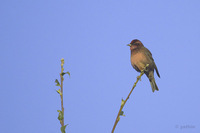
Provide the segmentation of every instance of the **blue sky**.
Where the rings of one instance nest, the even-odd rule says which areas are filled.
[[[56,92],[55,79],[59,78],[60,66],[60,59],[64,57],[65,61],[64,69],[71,72],[71,77],[66,76],[64,82],[64,93],[65,123],[69,124],[66,130],[69,133],[110,133],[121,103],[121,99],[126,97],[139,74],[132,67],[130,63],[130,54],[129,47],[125,46],[133,39],[139,39],[152,53],[160,74],[162,78],[159,78],[155,75],[156,82],[160,90],[158,92],[152,93],[149,81],[145,75],[142,77],[142,81],[138,83],[130,98],[125,106],[123,110],[126,116],[122,117],[116,128],[115,133],[147,133],[151,132],[158,133],[195,133],[200,132],[200,105],[199,72],[198,68],[200,64],[199,44],[200,32],[200,1],[196,0],[171,0],[155,1],[143,0],[139,1],[133,0],[118,1],[110,0],[87,0],[83,1],[61,0],[53,1],[9,0],[0,2],[0,42],[1,46],[0,53],[1,85],[0,102],[1,108],[0,119],[0,132],[5,133],[9,133],[13,132],[18,133],[26,132],[33,133],[51,133],[60,132],[60,125],[57,119],[58,114],[57,111],[60,107],[60,97]]]

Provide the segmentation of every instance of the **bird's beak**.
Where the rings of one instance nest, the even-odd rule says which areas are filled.
[[[127,46],[131,46],[131,44],[127,44]]]

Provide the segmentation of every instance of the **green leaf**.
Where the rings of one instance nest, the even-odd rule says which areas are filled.
[[[57,110],[58,113],[59,111],[58,120],[63,120],[64,116],[63,112],[61,110]]]
[[[125,116],[124,113],[124,111],[121,111],[120,114],[121,116]]]
[[[62,133],[66,133],[65,130],[65,129],[68,124],[66,125],[65,125],[61,127],[61,131]]]
[[[60,86],[60,84],[58,80],[57,79],[55,80],[56,86]]]
[[[122,106],[124,106],[125,102],[122,98],[121,105]]]
[[[68,74],[70,77],[70,72],[69,71],[67,72],[64,73],[64,72],[60,75],[65,76],[63,75]]]
[[[64,73],[61,73],[62,77],[63,76],[67,73],[62,72]]]
[[[61,96],[62,94],[60,88],[59,90],[56,90],[58,94],[59,93]]]
[[[70,72],[69,71],[65,73],[68,74],[70,77]]]

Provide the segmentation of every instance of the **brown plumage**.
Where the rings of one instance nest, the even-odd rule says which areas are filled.
[[[159,78],[160,76],[158,70],[151,53],[147,48],[145,48],[141,41],[140,41],[136,39],[134,40],[132,40],[130,44],[127,45],[130,46],[131,54],[131,63],[133,67],[136,71],[141,72],[146,65],[146,64],[150,64],[149,65],[145,71],[146,76],[148,77],[150,82],[153,93],[156,89],[157,91],[159,90],[156,84],[154,76],[154,69],[155,69],[158,76]]]

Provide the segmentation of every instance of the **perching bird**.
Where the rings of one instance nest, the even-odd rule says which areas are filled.
[[[148,64],[150,65],[146,68],[145,72],[144,72],[149,79],[153,93],[156,89],[157,91],[159,90],[156,84],[154,77],[154,69],[155,69],[158,76],[159,78],[160,76],[158,70],[151,53],[147,48],[145,48],[141,41],[140,41],[136,39],[134,40],[132,40],[130,44],[127,45],[130,46],[131,54],[131,63],[133,67],[136,71],[141,72],[141,70],[143,70],[147,63]]]

